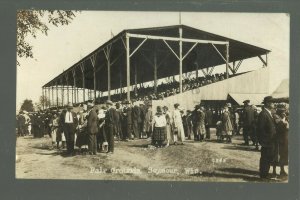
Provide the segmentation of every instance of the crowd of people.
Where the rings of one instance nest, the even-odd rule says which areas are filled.
[[[167,97],[175,95],[179,93],[179,82],[177,81],[173,81],[169,82],[164,82],[158,85],[157,88],[156,93],[154,90],[154,86],[148,86],[150,85],[145,86],[142,84],[139,85],[139,87],[135,86],[132,92],[131,90],[131,96],[134,100],[139,101],[156,100],[163,99]],[[182,80],[183,87],[183,92],[194,89],[213,83],[226,79],[226,73],[216,73],[216,74],[197,77],[188,77]],[[111,100],[115,102],[117,101],[121,101],[126,98],[126,94],[124,90],[118,94],[115,94],[111,95]],[[96,102],[103,102],[108,98],[105,96],[103,97],[97,98]],[[234,76],[236,75],[230,75],[230,77]]]
[[[71,156],[76,154],[74,147],[77,146],[80,153],[94,155],[99,152],[103,152],[111,154],[114,152],[114,144],[116,140],[128,141],[138,139],[148,138],[151,142],[149,145],[159,148],[166,147],[170,145],[180,145],[184,144],[186,140],[193,140],[197,142],[202,142],[211,140],[211,128],[216,127],[217,142],[232,143],[232,137],[235,135],[240,135],[241,128],[244,140],[243,145],[249,145],[250,140],[257,151],[261,145],[260,174],[261,178],[265,178],[269,177],[268,173],[270,166],[273,166],[273,176],[276,175],[276,166],[280,166],[280,176],[287,176],[283,166],[288,165],[288,133],[289,125],[287,105],[281,104],[274,106],[272,97],[265,97],[262,108],[250,104],[250,100],[245,100],[243,108],[233,108],[229,102],[219,111],[212,107],[202,104],[195,105],[194,110],[184,110],[177,102],[172,109],[165,106],[152,109],[151,101],[140,102],[140,103],[128,101],[114,103],[109,100],[103,105],[99,107],[93,103],[84,104],[77,108],[78,112],[74,112],[74,107],[70,104],[64,109],[59,111],[44,111],[33,113],[21,112],[17,117],[18,123],[18,135],[22,136],[31,134],[35,137],[42,137],[47,133],[52,139],[52,148],[62,149],[66,148],[66,153]]]

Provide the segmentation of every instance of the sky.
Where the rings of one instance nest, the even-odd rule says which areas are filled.
[[[35,39],[30,37],[25,39],[33,46],[33,52],[34,58],[24,58],[18,59],[21,65],[17,67],[17,111],[20,107],[22,102],[26,99],[30,99],[37,102],[42,94],[42,86],[75,63],[110,39],[112,34],[116,35],[124,29],[139,28],[174,25],[179,24],[179,12],[142,12],[108,11],[82,11],[78,13],[70,25],[56,27],[49,25],[50,29],[47,36],[39,33]],[[270,67],[270,92],[274,91],[283,79],[289,78],[289,48],[290,26],[290,18],[288,14],[282,13],[228,13],[194,12],[181,12],[181,21],[182,24],[244,42],[270,50],[272,51],[268,56],[268,67]],[[240,71],[247,71],[250,69],[255,69],[262,66],[262,62],[258,58],[254,58],[242,63]],[[218,68],[216,71],[225,69]]]

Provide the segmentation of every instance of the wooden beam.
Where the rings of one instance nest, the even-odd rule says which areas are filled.
[[[126,33],[126,58],[127,64],[126,62],[127,76],[127,100],[130,101],[130,56],[129,54],[130,50],[129,41],[129,37]]]
[[[176,41],[187,42],[196,43],[194,42],[208,44],[210,43],[217,44],[222,44],[224,45],[228,43],[227,41],[220,41],[206,40],[190,39],[179,37],[180,38],[174,37],[156,36],[152,35],[134,34],[127,33],[126,35],[129,37],[138,38],[144,38],[156,40],[161,40]]]
[[[234,72],[232,68],[229,64],[230,63],[226,64],[227,60],[225,57],[224,59],[224,57],[214,44],[212,44],[212,45],[217,52],[225,62],[226,65],[227,66],[225,67],[230,69],[233,74]],[[227,46],[226,44],[226,48],[227,50]],[[229,42],[228,45],[229,47]],[[228,50],[229,52],[229,49]]]

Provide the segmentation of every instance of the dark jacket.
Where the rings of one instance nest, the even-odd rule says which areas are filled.
[[[93,108],[89,113],[87,123],[87,130],[89,134],[96,134],[98,131],[98,119],[96,111]]]
[[[68,127],[64,126],[66,125],[65,123],[65,119],[67,111],[65,110],[63,111],[62,111],[59,122],[60,126],[62,126],[62,130],[63,130]],[[73,119],[73,123],[71,127],[70,127],[72,132],[75,132],[76,130],[77,125],[78,123],[77,116],[75,112],[71,111]]]
[[[139,106],[135,105],[132,109],[132,120],[139,123],[142,121],[141,118],[141,110]]]
[[[212,126],[213,124],[213,115],[211,110],[207,110],[206,113],[205,118],[205,122],[207,126]]]
[[[270,114],[266,109],[263,109],[260,113],[258,117],[257,126],[257,134],[258,140],[262,147],[271,147],[274,143],[276,132],[275,124],[274,120]]]
[[[254,120],[254,110],[251,106],[247,106],[244,108],[243,117],[243,126],[253,126]]]

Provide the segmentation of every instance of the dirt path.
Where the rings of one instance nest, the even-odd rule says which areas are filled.
[[[172,145],[167,148],[163,148],[157,149],[148,147],[149,141],[145,140],[136,140],[128,142],[119,142],[115,144],[115,153],[111,155],[100,153],[96,155],[77,155],[73,157],[63,157],[60,151],[49,149],[51,142],[50,138],[46,138],[35,139],[31,137],[18,138],[17,143],[17,154],[19,159],[16,163],[16,177],[30,179],[83,179],[114,180],[171,180],[194,181],[242,182],[247,181],[255,182],[261,181],[258,176],[258,165],[260,154],[258,151],[253,151],[254,147],[245,147],[240,145],[242,142],[241,137],[238,136],[233,139],[233,144],[218,143],[214,140],[207,142],[201,142],[188,141],[183,145]],[[273,182],[278,182],[278,179]]]

